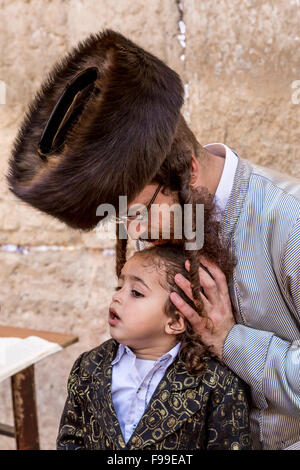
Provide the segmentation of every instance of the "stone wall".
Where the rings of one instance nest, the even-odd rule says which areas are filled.
[[[54,62],[79,41],[91,33],[108,27],[119,31],[162,59],[180,74],[185,85],[186,95],[184,114],[200,143],[223,142],[236,149],[243,158],[300,177],[300,160],[298,150],[300,111],[298,92],[300,77],[298,67],[300,57],[299,36],[300,5],[298,1],[221,0],[217,2],[189,0],[138,0],[134,2],[121,0],[0,0],[0,177],[0,323],[38,329],[76,334],[81,338],[78,343],[36,365],[36,382],[41,444],[42,449],[54,449],[59,419],[65,399],[67,375],[79,352],[92,348],[109,337],[106,322],[107,310],[115,283],[113,241],[100,242],[93,232],[87,234],[75,231],[21,203],[8,192],[4,178],[11,146],[28,104]],[[13,424],[9,382],[0,382],[0,421]],[[0,449],[14,449],[14,440],[0,436]]]

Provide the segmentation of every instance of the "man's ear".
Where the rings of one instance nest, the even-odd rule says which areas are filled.
[[[165,325],[165,332],[168,334],[179,334],[183,333],[186,329],[186,327],[185,320],[183,316],[180,312],[176,311],[175,314],[177,318],[178,319],[168,318],[168,319]]]

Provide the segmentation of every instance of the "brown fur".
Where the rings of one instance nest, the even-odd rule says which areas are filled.
[[[118,209],[118,195],[127,195],[128,203],[146,186],[158,170],[170,150],[183,100],[183,88],[179,76],[160,60],[120,34],[111,30],[105,30],[99,33],[90,35],[54,66],[30,105],[13,146],[7,179],[10,190],[18,197],[38,209],[57,218],[75,229],[91,230],[101,219],[96,214],[97,207],[102,203],[109,203]],[[87,102],[79,119],[68,132],[63,148],[43,161],[39,155],[37,149],[44,128],[54,107],[69,81],[80,72],[91,66],[97,67],[99,76],[95,83],[95,90]]]

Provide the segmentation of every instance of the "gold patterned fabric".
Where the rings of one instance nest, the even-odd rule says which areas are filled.
[[[73,365],[68,382],[68,395],[61,418],[57,440],[57,450],[76,450],[84,449],[105,450],[178,450],[208,449],[215,450],[234,450],[251,449],[251,444],[249,423],[248,386],[223,365],[211,358],[206,359],[206,370],[202,376],[192,376],[186,369],[184,364],[177,356],[166,372],[153,394],[144,413],[135,430],[126,445],[122,434],[111,396],[112,361],[116,354],[119,343],[112,338],[92,350],[81,354]]]

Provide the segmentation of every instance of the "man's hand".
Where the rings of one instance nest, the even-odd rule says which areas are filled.
[[[235,323],[234,319],[225,275],[217,266],[208,261],[204,258],[200,256],[200,261],[210,272],[213,278],[201,267],[199,269],[200,284],[204,290],[205,295],[201,294],[201,296],[207,316],[213,321],[213,328],[208,329],[210,322],[207,324],[206,319],[202,317],[179,296],[174,291],[170,295],[170,299],[178,309],[191,324],[195,332],[201,335],[203,343],[208,346],[212,345],[212,352],[217,355],[220,360],[222,360],[222,355],[225,339]],[[192,301],[193,299],[190,282],[180,274],[175,274],[175,282]],[[189,263],[187,260],[185,266],[189,272]]]

